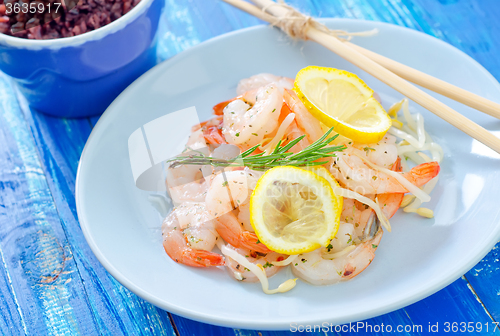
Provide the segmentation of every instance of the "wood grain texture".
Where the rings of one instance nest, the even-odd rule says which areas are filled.
[[[12,280],[7,270],[4,254],[0,245],[0,255],[1,259],[0,270],[0,299],[2,303],[0,305],[0,334],[5,335],[21,335],[26,332],[26,326],[22,317],[21,307],[20,307],[12,284]],[[7,207],[2,203],[0,203],[0,226],[5,215],[6,216]],[[3,189],[4,185],[3,181],[3,177],[0,177],[0,189]]]
[[[75,175],[80,154],[92,127],[98,118],[74,120],[52,118],[30,110],[21,99],[20,107],[9,81],[0,76],[0,333],[7,335],[83,334],[128,335],[175,335],[173,321],[179,335],[291,335],[296,333],[239,330],[208,325],[166,313],[139,298],[119,284],[104,270],[90,250],[82,235],[77,219],[74,196]],[[497,22],[500,11],[498,0],[294,0],[291,4],[314,16],[356,18],[389,22],[419,30],[447,41],[475,58],[495,76],[500,79],[500,26]],[[372,325],[413,326],[447,322],[491,322],[490,314],[496,321],[500,321],[500,264],[498,246],[462,278],[426,299],[400,310],[364,321]],[[159,31],[159,59],[165,59],[214,36],[262,22],[217,0],[166,0],[166,7]],[[334,332],[327,335],[349,335],[351,332]],[[428,334],[413,332],[405,335]],[[365,335],[375,335],[380,333],[370,332]],[[318,331],[314,335],[326,334]]]
[[[3,209],[0,219],[0,243],[3,265],[10,278],[13,295],[19,308],[23,322],[19,325],[30,334],[49,334],[53,335],[78,334],[98,335],[95,322],[69,243],[66,238],[38,156],[37,149],[21,111],[9,81],[5,76],[0,76],[1,127],[0,142],[5,145],[0,147],[0,160],[2,169],[0,173],[0,203]]]
[[[500,322],[500,244],[497,244],[489,254],[468,272],[465,276],[466,280],[470,283],[471,288],[484,305],[495,321]]]
[[[73,250],[73,256],[78,267],[79,274],[85,286],[84,290],[92,309],[100,334],[111,335],[170,335],[174,334],[167,312],[159,309],[139,298],[118,283],[100,264],[90,249],[83,236],[77,219],[76,206],[74,196],[75,180],[79,157],[91,129],[89,119],[61,119],[43,115],[35,111],[31,111],[22,97],[18,96],[27,122],[30,127],[35,140],[53,198],[67,238]]]

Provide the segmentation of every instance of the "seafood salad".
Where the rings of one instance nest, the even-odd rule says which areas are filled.
[[[407,98],[395,103],[386,112],[379,102],[378,95],[354,74],[338,69],[311,66],[300,70],[295,79],[267,74],[259,74],[239,81],[235,97],[213,106],[213,118],[193,126],[185,151],[169,161],[166,182],[174,207],[162,223],[163,247],[171,259],[186,266],[225,268],[230,276],[241,282],[260,282],[265,293],[270,294],[287,291],[295,287],[297,278],[315,285],[328,285],[354,278],[371,264],[385,232],[391,232],[390,218],[401,208],[410,216],[434,217],[432,210],[421,205],[431,199],[429,195],[437,183],[443,151],[425,130],[423,116],[418,113],[410,113]],[[267,279],[289,266],[295,277],[270,290]]]

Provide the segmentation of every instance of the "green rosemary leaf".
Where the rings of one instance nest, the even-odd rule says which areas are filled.
[[[242,158],[246,157],[254,152],[260,145],[257,145],[247,150],[240,154],[240,155]]]
[[[272,152],[273,153],[267,155],[264,153],[253,154],[259,146],[259,144],[245,151],[234,159],[230,160],[218,159],[206,156],[200,151],[195,151],[198,153],[187,156],[179,156],[166,161],[171,163],[170,167],[176,167],[187,164],[194,165],[211,165],[217,167],[239,166],[243,165],[255,170],[265,170],[279,166],[292,166],[301,167],[322,165],[329,161],[316,161],[323,159],[336,156],[335,153],[346,149],[345,145],[339,146],[327,146],[338,137],[338,134],[328,138],[334,128],[330,128],[321,138],[297,153],[289,152],[289,150],[305,137],[305,134],[293,140],[283,147],[281,139]]]
[[[279,153],[279,150],[282,143],[282,140],[279,140],[279,141],[272,153],[273,154]]]
[[[305,135],[303,135],[293,140],[288,144],[280,149],[281,154],[282,153],[286,152],[294,146],[305,137],[307,136]]]

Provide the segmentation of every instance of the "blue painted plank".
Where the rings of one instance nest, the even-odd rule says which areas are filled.
[[[464,327],[460,323],[470,323],[474,324],[474,334],[481,335],[489,335],[495,327],[493,321],[479,301],[477,297],[469,287],[468,283],[464,277],[462,277],[442,290],[431,296],[414,304],[409,306],[404,309],[415,325],[422,325],[425,331],[429,332],[429,326],[438,326],[440,332],[444,333],[446,330],[453,331],[453,325],[457,325],[459,329]]]
[[[500,244],[499,242],[487,256],[467,273],[465,277],[468,281],[489,312],[495,320],[500,323]]]
[[[210,325],[194,321],[173,315],[174,321],[180,336],[203,335],[240,336],[289,336],[297,334],[297,332],[306,331],[310,335],[326,335],[330,336],[337,335],[374,335],[379,334],[376,329],[383,326],[384,330],[390,328],[396,332],[397,326],[401,325],[401,331],[397,334],[408,336],[420,335],[418,326],[414,325],[410,319],[402,309],[391,314],[381,316],[375,318],[343,325],[334,325],[326,321],[319,325],[300,325],[291,323],[289,329],[284,331],[247,330],[243,329],[234,329]],[[409,328],[405,331],[404,327]]]
[[[175,0],[166,0],[165,11],[160,26],[158,48],[159,59],[166,59],[176,54],[185,49],[195,45],[202,41],[197,32],[193,31],[193,27],[195,24],[192,11],[192,7],[183,2]]]
[[[339,326],[339,335],[380,335],[393,333],[397,332],[398,335],[412,336],[423,335],[421,326],[414,323],[404,310],[400,308],[400,310],[373,318],[362,321],[352,323]]]
[[[89,119],[62,119],[50,117],[29,109],[23,97],[18,96],[25,116],[38,149],[44,171],[59,215],[69,243],[73,251],[73,256],[85,287],[82,291],[87,295],[100,333],[110,335],[173,335],[174,331],[167,313],[162,310],[139,298],[121,285],[103,268],[93,254],[84,238],[77,219],[76,206],[74,197],[76,172],[80,155],[91,129]]]
[[[240,10],[230,5],[223,2],[222,0],[217,3],[222,13],[222,14],[228,22],[232,29],[240,29],[257,25],[263,24],[267,24],[267,23],[252,16],[248,15],[242,14]]]
[[[0,334],[5,335],[22,335],[26,333],[26,326],[25,326],[21,316],[21,307],[20,307],[12,285],[10,276],[7,270],[3,251],[0,247],[0,258],[1,262],[0,271]],[[0,202],[0,218],[6,214],[6,207]]]
[[[16,299],[23,320],[21,324],[29,334],[46,335],[79,334],[94,335],[98,334],[92,312],[80,279],[71,248],[67,241],[38,157],[37,150],[8,80],[5,76],[0,76],[0,143],[4,144],[0,148],[0,203],[3,209],[0,215],[0,244],[4,270],[10,278],[13,295]]]
[[[488,335],[494,330],[495,324],[478,305],[474,296],[468,288],[465,280],[459,279],[454,284],[420,302],[394,312],[355,323],[318,329],[313,335],[375,335],[395,333],[399,335],[426,335],[437,326],[443,334],[447,327],[451,331],[455,324],[459,329],[463,327],[462,322],[468,323],[472,321],[474,328],[474,334]],[[300,326],[291,324],[290,331],[255,331],[225,328],[205,324],[173,315],[173,318],[179,334],[183,336],[192,335],[221,335],[226,336],[247,335],[278,336],[293,335]],[[459,306],[456,303],[457,299],[464,304]],[[302,326],[302,330],[308,326]]]
[[[500,51],[500,26],[498,23],[498,15],[500,15],[500,6],[497,0],[471,0],[449,1],[420,0],[417,2],[406,0],[404,2],[408,10],[420,21],[423,27],[425,22],[429,23],[424,31],[430,34],[442,39],[460,49],[475,59],[480,63],[498,79],[500,76],[500,61],[498,58]]]
[[[174,315],[172,315],[178,332],[180,336],[195,336],[199,335],[214,336],[284,336],[294,334],[290,331],[263,331],[240,329],[235,329],[211,325],[187,319]],[[320,330],[318,330],[308,333],[309,335],[318,336],[323,336],[326,334]],[[329,335],[339,335],[336,333],[329,333]],[[298,329],[299,328],[294,326],[292,330]]]

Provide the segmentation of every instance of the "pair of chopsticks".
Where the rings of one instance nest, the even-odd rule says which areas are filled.
[[[407,81],[412,82],[478,110],[500,119],[500,105],[470,92],[378,54],[346,41],[342,41],[336,37],[312,26],[305,31],[305,37],[320,44],[386,84],[480,142],[500,153],[500,139],[485,129]],[[240,0],[222,0],[227,3],[274,25],[281,19],[289,17],[290,7],[278,5],[273,0],[250,0],[256,5]]]

